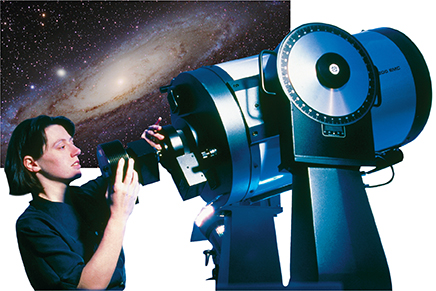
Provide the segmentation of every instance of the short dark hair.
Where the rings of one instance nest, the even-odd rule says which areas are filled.
[[[44,130],[51,125],[62,125],[68,133],[73,136],[75,132],[75,127],[73,122],[64,116],[52,117],[41,115],[37,117],[25,120],[16,127],[11,136],[8,147],[5,163],[5,171],[7,178],[11,195],[23,195],[29,193],[36,194],[43,193],[44,189],[34,173],[30,172],[24,167],[23,160],[25,156],[30,156],[37,160],[43,155],[43,149],[47,142],[47,138]]]

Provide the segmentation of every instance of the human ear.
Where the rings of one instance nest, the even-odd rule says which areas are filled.
[[[23,162],[24,167],[31,172],[33,172],[35,173],[40,171],[41,169],[37,161],[32,157],[27,155],[27,156],[24,157]]]

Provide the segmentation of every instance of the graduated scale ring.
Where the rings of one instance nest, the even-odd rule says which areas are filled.
[[[374,67],[371,60],[362,45],[352,36],[346,32],[332,25],[316,23],[301,26],[289,34],[280,45],[278,56],[278,65],[280,81],[288,98],[305,114],[319,122],[329,124],[350,124],[355,122],[365,115],[371,108],[374,102],[377,82]]]

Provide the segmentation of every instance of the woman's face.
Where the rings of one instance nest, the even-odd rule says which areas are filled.
[[[42,170],[39,173],[52,180],[60,181],[68,183],[81,176],[81,166],[78,157],[81,153],[80,149],[75,146],[72,138],[62,125],[50,125],[45,130],[47,142],[43,150],[43,155],[36,161]]]

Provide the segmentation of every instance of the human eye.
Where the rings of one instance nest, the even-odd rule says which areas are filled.
[[[65,148],[66,147],[66,143],[64,141],[60,141],[55,144],[55,148],[60,150]]]

